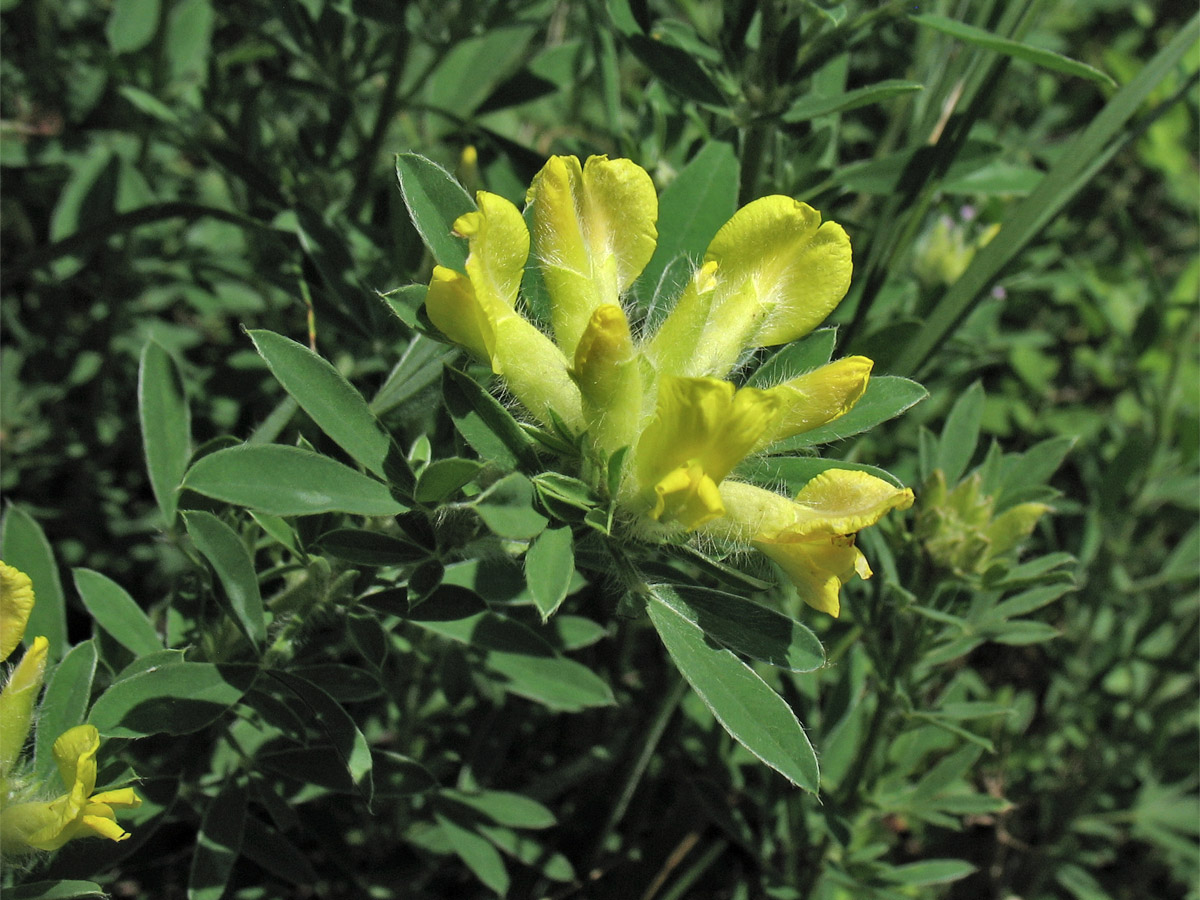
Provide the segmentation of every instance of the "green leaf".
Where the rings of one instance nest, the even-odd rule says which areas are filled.
[[[354,785],[362,794],[369,808],[373,794],[372,759],[368,743],[350,715],[324,689],[309,681],[294,674],[278,670],[271,670],[270,676],[285,685],[307,709],[313,722],[327,737]]]
[[[570,862],[562,853],[551,851],[530,837],[501,826],[491,826],[480,823],[476,827],[477,831],[502,850],[548,879],[561,882],[569,882],[575,879],[575,871]]]
[[[829,114],[843,112],[886,101],[894,97],[923,90],[924,86],[918,83],[894,79],[890,79],[860,88],[829,96],[814,96],[810,95],[799,97],[782,115],[782,121],[790,123],[801,122]]]
[[[835,441],[864,432],[883,422],[899,415],[929,395],[928,391],[916,382],[896,376],[881,376],[871,378],[866,391],[849,412],[827,424],[772,445],[769,450],[772,454],[805,447],[810,447]]]
[[[109,46],[114,54],[119,54],[137,51],[146,46],[153,38],[157,29],[160,13],[160,0],[114,0],[105,28],[105,32]]]
[[[85,722],[98,660],[96,646],[93,640],[85,640],[69,650],[58,665],[50,672],[46,688],[38,710],[35,743],[35,772],[40,779],[50,778],[57,769],[52,750],[53,743],[62,733]]]
[[[652,588],[646,610],[676,666],[728,733],[754,755],[800,788],[816,793],[819,781],[819,770],[815,753],[794,713],[785,701],[729,650],[709,643],[701,629],[675,610]]]
[[[169,353],[158,343],[149,341],[143,350],[138,373],[138,406],[147,470],[155,498],[169,527],[173,524],[177,508],[179,486],[186,471],[191,454],[190,414],[182,379]]]
[[[442,167],[422,156],[411,153],[401,153],[396,156],[396,172],[404,202],[416,229],[438,264],[461,272],[465,272],[466,241],[453,235],[453,223],[461,215],[476,209],[475,203],[453,176]]]
[[[625,37],[625,42],[635,57],[666,85],[687,98],[707,105],[720,108],[726,105],[725,98],[714,80],[693,56],[685,50],[640,34],[633,34]]]
[[[540,702],[553,709],[569,711],[612,705],[614,699],[610,688],[590,669],[573,660],[560,656],[551,645],[526,626],[494,613],[489,612],[453,621],[419,621],[421,628],[482,650],[484,667],[497,677],[497,683],[510,693]]]
[[[771,356],[748,378],[747,385],[762,388],[768,388],[786,381],[824,365],[830,361],[837,336],[837,328],[824,328],[813,332],[802,339],[786,345]]]
[[[1011,208],[998,234],[976,253],[963,275],[952,285],[930,313],[923,328],[905,350],[894,368],[901,373],[916,373],[992,285],[997,276],[1127,142],[1120,132],[1158,85],[1173,72],[1178,63],[1200,40],[1200,14],[1177,31],[1171,41],[1131,80],[1116,93],[1082,133],[1062,149],[1050,171],[1027,197]]]
[[[447,499],[472,480],[485,467],[479,461],[456,457],[434,460],[419,473],[413,499],[420,503],[437,504]]]
[[[102,574],[86,568],[75,568],[72,572],[76,588],[84,605],[96,624],[137,657],[164,649],[162,641],[147,615],[125,589]]]
[[[41,881],[14,886],[6,889],[6,900],[108,900],[109,896],[102,887],[90,881],[74,880],[56,880],[50,881]]]
[[[738,654],[795,672],[811,672],[825,665],[824,650],[818,638],[807,628],[790,617],[740,596],[697,586],[660,586],[655,591],[655,598],[691,624],[699,628],[710,638]]]
[[[510,880],[503,859],[491,843],[471,829],[466,828],[439,812],[435,813],[435,817],[453,851],[474,874],[491,890],[502,897],[507,895]]]
[[[248,665],[219,665],[195,662],[178,662],[143,671],[113,683],[97,700],[90,711],[89,720],[104,736],[131,738],[163,733],[178,735],[199,731],[239,701],[258,673],[257,667]]]
[[[382,416],[407,402],[438,380],[442,375],[445,361],[459,353],[458,349],[420,334],[415,334],[385,381],[371,401],[371,408],[377,415]],[[424,297],[425,286],[419,285],[420,289]]]
[[[0,556],[7,564],[20,570],[31,578],[36,600],[28,621],[24,642],[26,647],[35,636],[45,636],[49,644],[49,657],[51,661],[59,659],[66,650],[66,621],[64,596],[56,562],[49,544],[39,524],[21,507],[11,504],[5,512],[3,520],[3,536],[0,542]]]
[[[425,100],[430,106],[448,112],[457,120],[469,119],[498,84],[510,75],[533,54],[528,45],[538,31],[533,26],[524,24],[506,27],[495,24],[477,36],[458,41],[440,56],[438,67],[426,81]],[[480,66],[480,60],[486,60],[486,66]]]
[[[474,508],[492,532],[502,537],[517,539],[528,539],[540,534],[548,522],[547,518],[533,508],[534,489],[531,481],[520,473],[510,473],[474,499]]]
[[[466,374],[448,365],[444,370],[443,387],[444,402],[459,433],[483,458],[505,469],[520,467],[533,468],[536,464],[533,442],[507,410],[481,386]]]
[[[890,866],[880,870],[880,875],[888,881],[899,884],[914,886],[920,886],[949,883],[967,877],[978,870],[976,866],[964,860],[954,859],[931,859],[898,866]]]
[[[329,437],[367,470],[379,477],[385,476],[384,462],[391,448],[391,438],[378,421],[365,400],[329,362],[299,343],[269,331],[252,329],[248,334],[273,374],[300,406]]]
[[[394,536],[364,529],[342,528],[325,533],[316,541],[321,551],[356,565],[377,566],[391,566],[417,562],[429,558],[430,554],[426,548]]]
[[[545,621],[556,611],[567,595],[575,569],[574,564],[574,538],[571,528],[566,526],[545,529],[534,541],[525,557],[525,572],[530,594]]]
[[[664,190],[659,200],[658,241],[653,256],[638,279],[634,292],[644,305],[653,301],[649,316],[651,327],[665,316],[692,272],[692,260],[702,257],[713,237],[735,212],[739,180],[739,163],[731,144],[716,140],[706,143]],[[671,262],[682,257],[687,262],[677,270],[677,276],[664,283],[664,276]]]
[[[216,451],[198,460],[186,474],[184,486],[206,496],[279,516],[297,516],[331,512],[340,512],[368,516],[388,516],[403,512],[407,508],[393,498],[386,485],[325,456],[298,448],[272,444],[246,445]]]
[[[956,484],[965,471],[975,450],[982,420],[985,395],[981,383],[976,381],[953,405],[942,430],[935,459],[935,467],[942,470],[949,485]]]
[[[522,794],[507,791],[489,790],[470,792],[446,789],[440,795],[470,807],[496,824],[525,829],[544,829],[556,824],[556,817],[547,807],[533,799]]]
[[[241,852],[247,812],[247,796],[245,788],[237,778],[231,778],[225,782],[220,791],[207,805],[196,842],[196,849],[192,859],[187,892],[188,900],[218,900],[225,895],[233,867]]]
[[[184,512],[185,525],[194,544],[212,566],[223,588],[228,612],[254,646],[261,646],[266,637],[265,614],[253,558],[238,534],[219,518],[205,511]]]
[[[917,23],[984,49],[1029,62],[1046,69],[1090,80],[1105,86],[1116,88],[1116,82],[1105,73],[1091,66],[1052,51],[998,36],[977,27],[939,15],[924,13],[910,16]]]

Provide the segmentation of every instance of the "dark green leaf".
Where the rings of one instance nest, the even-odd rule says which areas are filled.
[[[368,516],[396,515],[406,508],[393,498],[386,485],[329,458],[300,448],[271,444],[247,445],[217,451],[198,460],[186,474],[184,486],[206,496],[280,516],[311,515],[326,512],[340,512]]]
[[[510,880],[502,858],[492,844],[473,830],[462,826],[441,813],[436,813],[435,817],[453,851],[474,874],[491,890],[502,897],[507,895]]]
[[[228,612],[253,645],[260,646],[266,638],[266,630],[264,609],[253,559],[242,540],[232,528],[212,514],[202,511],[184,513],[185,525],[194,544],[210,563],[222,585]]]
[[[786,492],[794,497],[807,483],[818,475],[829,470],[849,470],[866,472],[897,487],[904,487],[897,478],[884,470],[869,465],[815,457],[772,456],[749,459],[737,468],[739,475],[762,486],[774,489],[781,481],[786,487]]]
[[[496,483],[474,500],[474,507],[489,529],[499,536],[516,539],[527,539],[538,535],[545,527],[548,520],[533,508],[534,491],[532,482],[521,473],[511,473]]]
[[[98,885],[89,881],[56,879],[52,881],[41,881],[19,885],[6,889],[6,900],[108,900],[109,895]]]
[[[234,778],[226,781],[217,795],[208,802],[198,835],[190,871],[188,887],[188,900],[218,900],[225,895],[229,879],[241,850],[246,820],[247,800],[245,788],[239,780]]]
[[[982,48],[1035,64],[1046,69],[1090,80],[1103,85],[1115,88],[1117,84],[1110,76],[1091,66],[1046,49],[1001,37],[971,25],[936,14],[923,13],[910,16],[917,23]]]
[[[179,662],[144,671],[113,683],[97,700],[90,712],[89,721],[106,737],[136,737],[164,733],[177,735],[190,733],[203,728],[239,701],[257,674],[257,667],[245,665],[217,665],[195,662]]]
[[[39,778],[49,778],[56,770],[56,762],[52,753],[53,743],[62,733],[85,722],[98,659],[95,641],[87,640],[70,649],[59,664],[50,672],[47,685],[39,707],[35,740],[35,771]]]
[[[404,201],[414,225],[438,264],[461,272],[465,271],[466,241],[452,234],[454,221],[460,216],[475,209],[474,202],[452,175],[440,166],[420,155],[409,153],[403,153],[396,156],[396,171]]]
[[[957,399],[948,416],[942,430],[934,463],[934,467],[942,470],[949,485],[954,485],[961,477],[974,453],[982,420],[984,401],[984,393],[981,383],[977,381],[961,396]]]
[[[747,385],[762,388],[768,388],[796,377],[826,364],[830,361],[837,336],[837,328],[824,328],[813,332],[802,339],[785,345],[762,364],[747,381]]]
[[[889,882],[913,886],[921,886],[947,883],[965,878],[978,870],[976,866],[964,860],[952,859],[930,859],[904,865],[884,868],[880,874]]]
[[[795,672],[810,672],[825,665],[824,650],[818,638],[807,628],[788,616],[740,596],[696,586],[661,586],[655,590],[655,598],[713,639],[736,653]]]
[[[327,532],[318,539],[317,543],[323,552],[357,565],[374,566],[391,566],[420,561],[429,557],[429,551],[420,546],[393,536],[363,529],[343,528]]]
[[[790,123],[801,122],[833,113],[843,112],[886,101],[894,97],[922,90],[924,86],[918,83],[892,79],[842,93],[829,96],[815,96],[809,95],[798,98],[782,115],[783,121]]]
[[[574,537],[570,528],[565,526],[545,529],[532,544],[525,557],[525,572],[530,594],[542,615],[543,622],[554,613],[567,595],[574,571]]]
[[[160,0],[114,0],[105,28],[105,32],[109,46],[114,54],[120,54],[132,52],[142,49],[152,40],[157,29],[160,12]]]
[[[447,365],[444,370],[443,393],[446,406],[458,431],[484,460],[492,462],[506,470],[520,466],[529,468],[535,465],[534,446],[532,441],[508,411],[493,397],[468,375]]]
[[[84,605],[97,625],[109,634],[119,643],[137,656],[155,652],[164,649],[162,641],[146,614],[124,588],[100,573],[84,568],[75,568],[73,574],[76,588]]]
[[[419,473],[413,499],[421,503],[437,504],[447,499],[474,478],[484,466],[479,461],[456,457],[434,460]]]
[[[278,334],[263,330],[250,330],[248,334],[271,371],[287,391],[322,430],[355,460],[376,476],[385,477],[384,462],[391,447],[391,438],[377,420],[364,399],[332,365],[306,347]]]
[[[152,340],[146,344],[141,357],[138,380],[138,405],[147,470],[156,500],[168,525],[173,524],[177,507],[178,491],[191,455],[190,415],[182,380],[168,352]]]
[[[36,601],[29,618],[24,641],[26,645],[36,636],[45,636],[49,644],[49,661],[58,660],[66,650],[66,621],[64,596],[57,566],[53,553],[41,527],[21,506],[9,505],[3,518],[3,537],[0,543],[0,557],[9,565],[25,573],[31,579]]]
[[[818,790],[819,774],[815,752],[791,708],[751,669],[727,649],[709,643],[701,629],[666,603],[652,590],[647,610],[672,659],[686,679],[730,735],[761,760],[798,786],[814,793]]]

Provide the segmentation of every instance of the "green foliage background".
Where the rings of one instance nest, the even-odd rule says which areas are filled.
[[[0,4],[3,350],[0,360],[0,485],[6,498],[2,557],[35,577],[41,630],[63,657],[49,684],[43,716],[62,728],[90,719],[105,736],[106,784],[136,773],[146,801],[123,844],[79,843],[6,878],[13,897],[121,896],[270,897],[1120,898],[1200,896],[1196,759],[1200,468],[1197,20],[1150,2],[543,2],[8,0]],[[850,232],[857,266],[850,295],[835,314],[837,354],[867,353],[880,374],[919,379],[929,399],[869,434],[828,442],[825,457],[882,467],[918,491],[918,509],[861,538],[878,575],[846,590],[841,621],[800,612],[763,565],[670,556],[664,578],[700,590],[763,597],[816,632],[828,662],[815,672],[753,665],[802,721],[821,761],[821,796],[798,790],[736,743],[677,674],[651,623],[623,603],[586,486],[524,461],[528,436],[460,372],[468,360],[432,336],[417,310],[432,261],[395,181],[425,158],[517,203],[549,153],[628,155],[667,190],[682,252],[703,244],[739,203],[776,191],[804,199]],[[1028,500],[1052,505],[1019,555],[937,558],[922,492],[939,469],[950,486],[974,478],[996,514]],[[269,477],[298,487],[335,477],[312,457],[353,470],[356,516],[283,496]],[[225,449],[248,441],[266,496],[228,491],[249,463]],[[797,488],[812,471],[787,465],[764,476]],[[508,467],[477,451],[481,442],[513,457]],[[654,273],[678,284],[687,262]],[[884,397],[884,419],[907,404]]]

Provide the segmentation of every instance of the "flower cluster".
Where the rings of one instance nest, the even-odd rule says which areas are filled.
[[[53,851],[72,839],[96,835],[120,842],[130,836],[116,821],[114,809],[136,808],[142,800],[129,788],[94,793],[97,774],[96,755],[101,741],[95,726],[83,725],[69,729],[55,740],[52,750],[65,791],[54,799],[44,800],[39,786],[22,771],[21,752],[28,737],[34,717],[34,707],[43,681],[49,646],[44,636],[35,637],[0,692],[0,848],[7,859],[37,850]],[[0,561],[0,661],[5,660],[22,641],[35,598],[30,578],[18,570]]]
[[[650,175],[628,159],[555,157],[537,174],[526,196],[533,237],[520,210],[499,195],[478,191],[477,210],[460,216],[452,226],[470,247],[464,273],[436,266],[425,298],[428,317],[446,336],[488,363],[522,405],[543,424],[566,426],[599,458],[626,452],[616,501],[650,534],[668,540],[673,533],[702,532],[720,540],[755,546],[779,564],[811,606],[837,616],[840,586],[857,573],[866,578],[871,571],[854,544],[854,534],[892,509],[911,506],[912,493],[859,471],[827,470],[791,499],[729,477],[743,457],[844,415],[865,392],[872,364],[866,357],[846,357],[770,388],[738,387],[727,379],[750,350],[788,343],[810,332],[837,306],[849,287],[852,251],[845,231],[805,204],[784,196],[768,196],[744,206],[719,230],[668,316],[653,333],[635,334],[622,301],[656,249],[658,200]],[[531,249],[549,297],[550,337],[519,312],[519,293]]]

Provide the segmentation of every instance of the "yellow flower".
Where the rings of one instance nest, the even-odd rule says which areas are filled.
[[[867,579],[873,574],[865,558],[853,543],[856,532],[875,523],[889,510],[910,508],[914,498],[911,489],[902,489],[862,471],[830,469],[810,480],[792,501],[751,485],[729,482],[720,491],[740,540],[748,541],[780,566],[797,588],[802,599],[812,607],[836,617],[840,614],[840,588],[856,574]]]
[[[543,424],[562,422],[579,436],[584,450],[601,461],[628,447],[615,498],[620,506],[648,523],[643,533],[661,536],[703,528],[750,543],[777,560],[813,606],[837,613],[837,587],[855,572],[870,574],[851,536],[889,510],[912,502],[909,491],[885,501],[869,521],[851,529],[835,517],[818,483],[794,501],[749,486],[727,485],[737,502],[731,504],[723,481],[745,456],[845,415],[865,392],[873,363],[864,357],[842,359],[774,386],[737,388],[726,378],[751,350],[788,343],[810,332],[836,307],[850,286],[851,246],[844,230],[807,205],[785,196],[768,196],[742,207],[717,233],[673,309],[654,334],[637,334],[621,304],[655,251],[658,202],[650,175],[631,161],[594,156],[581,165],[576,157],[552,157],[535,177],[526,197],[532,238],[517,207],[493,194],[477,193],[478,209],[458,218],[453,229],[470,244],[464,273],[436,267],[425,299],[429,318],[444,334],[489,363],[515,397]],[[526,260],[533,254],[548,294],[551,339],[520,314],[519,296]],[[746,503],[745,489],[775,498],[777,525],[765,528],[765,500]]]
[[[35,850],[52,851],[73,839],[99,835],[114,841],[123,841],[130,836],[116,821],[115,809],[135,808],[141,804],[140,798],[129,788],[94,793],[97,770],[95,757],[100,745],[99,733],[93,725],[81,725],[67,731],[54,742],[53,752],[66,793],[51,801],[33,801],[8,805],[0,813],[0,841],[6,854]]]
[[[31,580],[26,574],[0,560],[0,661],[6,659],[20,643],[24,635],[29,617],[34,606],[35,598]]]

